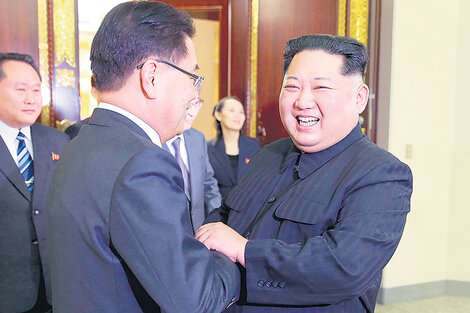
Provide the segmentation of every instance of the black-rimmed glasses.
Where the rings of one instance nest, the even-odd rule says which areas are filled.
[[[204,77],[193,74],[169,62],[164,60],[158,59],[154,60],[159,63],[162,63],[168,65],[181,72],[191,77],[194,81],[194,86],[198,94],[201,87],[204,80]],[[143,67],[144,63],[143,63],[135,67],[139,70]]]

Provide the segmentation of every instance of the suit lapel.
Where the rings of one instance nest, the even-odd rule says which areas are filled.
[[[214,156],[221,165],[221,167],[228,177],[229,177],[233,184],[237,183],[236,182],[236,177],[235,177],[231,167],[230,162],[225,150],[225,145],[222,137],[218,138],[216,143],[214,147],[217,153]]]
[[[239,140],[239,144],[238,142],[239,148],[239,157],[237,171],[237,181],[240,181],[242,173],[243,173],[246,166],[246,159],[248,155],[247,149],[245,149],[243,139],[243,138],[240,134]]]
[[[6,145],[0,136],[0,155],[5,156],[0,158],[0,170],[11,183],[11,184],[15,186],[22,195],[29,201],[31,201],[31,192],[27,187],[13,159],[12,158],[10,153]]]
[[[48,168],[52,160],[52,152],[59,153],[61,151],[51,151],[51,147],[49,146],[45,136],[40,133],[41,129],[37,127],[34,123],[31,127],[31,133],[33,146],[34,158],[34,192],[39,194],[43,192],[44,182],[46,178],[48,172]],[[34,196],[33,201],[34,203]]]

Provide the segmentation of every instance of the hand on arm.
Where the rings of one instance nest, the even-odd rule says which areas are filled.
[[[238,262],[243,266],[245,266],[245,247],[248,241],[248,240],[239,234],[234,230],[228,226],[220,222],[215,223],[211,223],[201,226],[196,232],[195,237],[209,249],[218,251],[224,254],[234,262]]]

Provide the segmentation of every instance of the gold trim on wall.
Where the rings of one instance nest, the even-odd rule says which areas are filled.
[[[338,35],[341,36],[345,36],[346,34],[346,17],[347,9],[346,4],[347,6],[347,0],[339,0],[338,3]]]
[[[76,67],[75,54],[75,13],[74,0],[53,0],[53,7],[54,34],[55,56],[55,67],[59,66],[65,61],[70,67],[74,68]],[[75,85],[75,76],[73,79]]]
[[[250,61],[250,137],[256,137],[257,121],[257,73],[258,51],[258,37],[259,15],[259,0],[252,0],[252,4],[251,11],[252,14],[251,19],[251,38]]]
[[[47,4],[47,0],[38,0],[38,39],[39,61],[39,68],[42,79],[42,83],[41,90],[42,88],[43,106],[48,107],[41,110],[41,123],[45,125],[49,125],[50,116],[49,118],[50,94],[49,69],[49,57],[48,34]]]
[[[350,5],[350,22],[349,26],[350,32],[349,36],[356,39],[362,43],[367,47],[368,35],[368,28],[369,6],[369,0],[351,0]]]
[[[62,69],[56,69],[56,84],[62,87],[72,87],[72,89],[75,85],[75,74],[74,70]]]

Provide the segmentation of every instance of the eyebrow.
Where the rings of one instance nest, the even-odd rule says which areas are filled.
[[[315,77],[312,79],[316,81],[321,80],[326,80],[331,81],[331,79],[326,77]],[[287,75],[286,80],[289,79],[293,79],[299,81],[300,79],[294,76],[288,76]]]

